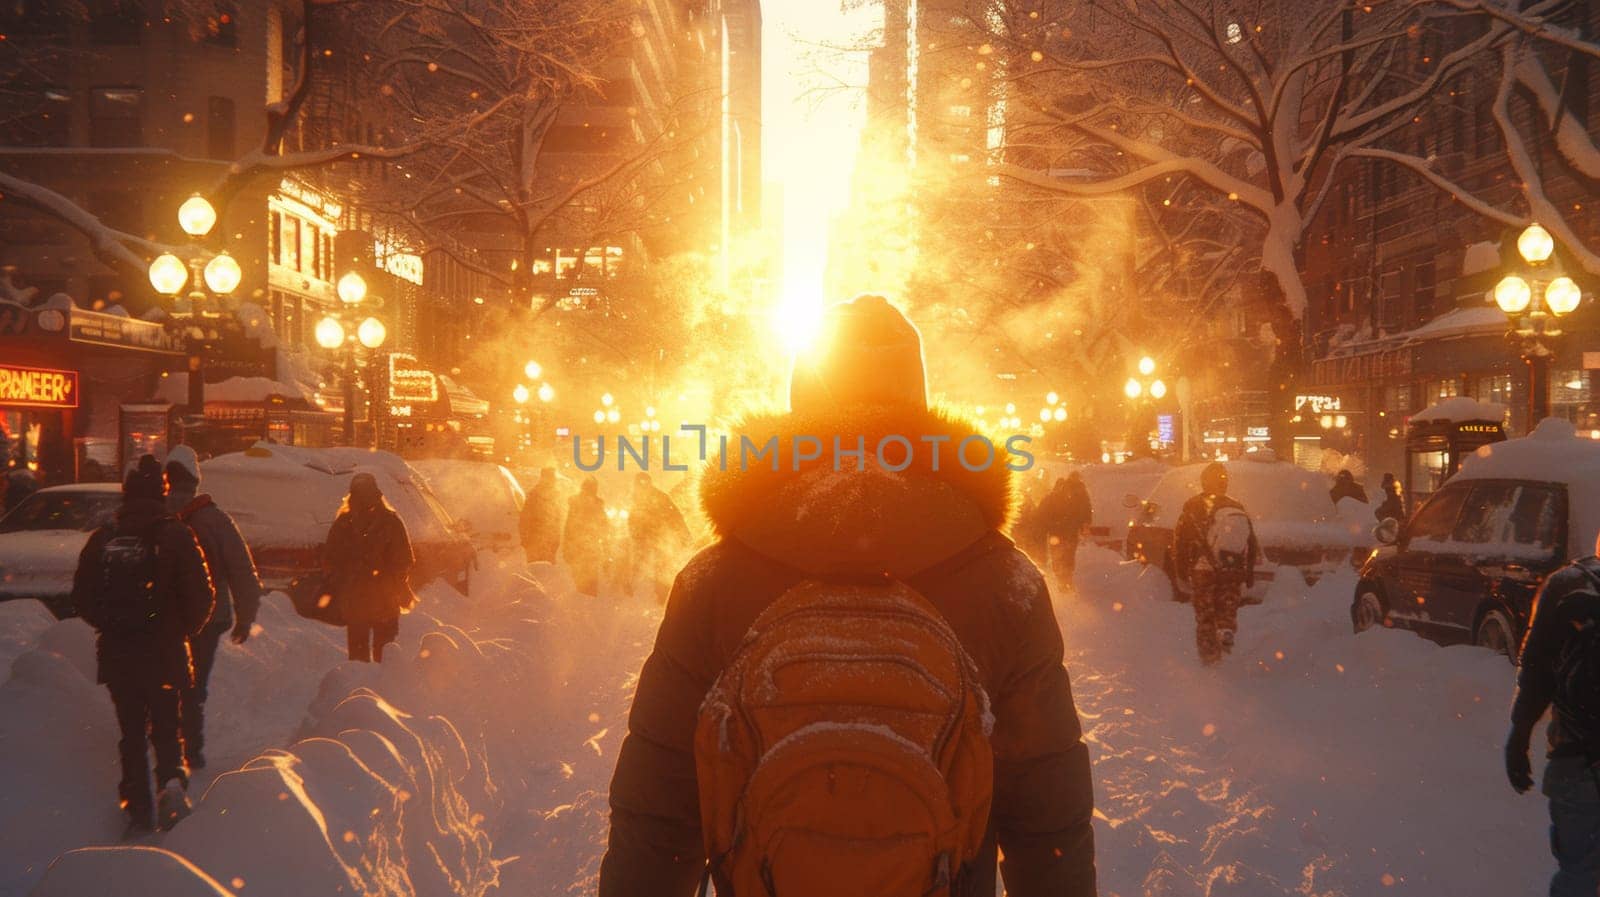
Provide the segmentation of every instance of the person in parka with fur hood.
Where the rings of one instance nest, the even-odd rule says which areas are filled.
[[[778,465],[709,464],[700,498],[719,539],[696,556],[676,578],[652,654],[644,664],[610,791],[611,829],[599,881],[599,897],[687,897],[695,892],[706,866],[693,745],[699,707],[758,616],[794,584],[819,577],[892,577],[913,587],[943,616],[974,663],[992,706],[993,798],[984,845],[960,894],[995,894],[997,846],[1007,892],[1015,897],[1091,897],[1096,893],[1090,766],[1063,661],[1063,643],[1040,570],[1002,534],[1015,496],[1003,454],[980,470],[956,463],[952,453],[975,428],[927,407],[920,339],[915,327],[882,297],[866,296],[829,308],[818,353],[794,368],[788,414],[749,421],[738,429],[757,445],[802,435],[854,447],[863,436],[869,461],[838,466],[830,452],[807,464],[799,453]],[[914,448],[909,467],[896,471],[871,460],[872,448],[887,436],[904,437]],[[935,464],[924,435],[940,438],[944,462]]]

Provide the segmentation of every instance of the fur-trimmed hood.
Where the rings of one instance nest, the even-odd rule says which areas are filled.
[[[948,413],[899,407],[870,407],[812,416],[785,414],[756,417],[732,429],[724,465],[713,453],[701,483],[701,503],[717,535],[737,540],[764,555],[811,574],[888,574],[904,579],[953,556],[990,531],[1004,529],[1013,505],[1012,478],[1004,442],[993,443],[994,455],[984,466],[985,449],[974,443],[965,455],[976,471],[958,462],[956,449],[966,438],[981,435],[970,423]],[[875,456],[881,439],[901,436],[912,444],[912,461],[904,470],[892,471]],[[773,470],[770,455],[741,466],[740,437],[758,449],[777,436],[779,469]],[[796,462],[795,438],[812,437],[820,443],[821,458]],[[904,442],[885,443],[886,463],[898,466],[904,459]],[[864,443],[866,454],[860,470],[854,455],[834,454],[835,439],[842,450],[851,451]],[[922,438],[938,438],[938,470],[934,470],[934,445]],[[816,444],[806,444],[807,454],[817,451]]]

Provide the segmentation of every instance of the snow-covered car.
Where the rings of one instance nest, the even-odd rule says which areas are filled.
[[[78,558],[92,531],[112,520],[121,502],[121,487],[114,483],[93,483],[51,487],[35,492],[0,520],[0,600],[32,598],[42,601],[58,618],[72,615],[70,596]]]
[[[467,534],[476,547],[501,552],[519,548],[519,527],[520,513],[526,499],[523,488],[507,468],[489,462],[454,460],[412,460],[409,465],[422,474],[433,493],[452,516],[465,525]]]
[[[472,545],[417,472],[392,453],[355,448],[308,448],[259,443],[244,452],[224,454],[201,464],[202,489],[233,517],[252,552],[263,581],[280,589],[299,575],[320,569],[325,538],[356,472],[373,473],[384,495],[405,523],[417,561],[411,577],[416,585],[438,577],[464,590],[476,561]]]
[[[1250,517],[1263,554],[1255,572],[1255,585],[1245,595],[1247,601],[1260,602],[1275,579],[1276,567],[1296,567],[1309,583],[1336,569],[1349,567],[1372,546],[1370,506],[1349,498],[1335,506],[1329,494],[1331,478],[1267,456],[1248,455],[1225,463],[1229,476],[1228,494],[1242,503]],[[1174,600],[1188,601],[1188,584],[1174,571],[1170,554],[1176,523],[1184,503],[1200,491],[1200,474],[1207,464],[1201,463],[1170,469],[1143,500],[1131,494],[1125,500],[1136,512],[1126,531],[1125,557],[1161,569],[1172,583]]]
[[[1570,422],[1547,418],[1531,436],[1479,448],[1402,526],[1380,525],[1375,533],[1381,544],[1363,564],[1351,607],[1352,623],[1358,632],[1378,625],[1409,629],[1440,644],[1472,643],[1513,657],[1526,629],[1534,596],[1544,578],[1569,560],[1593,553],[1600,524],[1600,443],[1577,437]]]

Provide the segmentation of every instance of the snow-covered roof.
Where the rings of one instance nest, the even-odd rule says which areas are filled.
[[[1435,339],[1458,336],[1501,333],[1507,329],[1507,319],[1497,306],[1489,305],[1453,309],[1414,329],[1395,335],[1403,339]]]
[[[1469,245],[1466,250],[1464,255],[1461,272],[1463,276],[1469,276],[1496,269],[1501,265],[1498,245],[1487,240]]]
[[[1455,423],[1477,421],[1500,422],[1504,420],[1507,409],[1502,405],[1460,396],[1446,399],[1412,416],[1413,422],[1424,422],[1441,421]]]
[[[264,377],[234,377],[217,383],[205,384],[205,397],[208,402],[260,403],[275,395],[290,398],[298,398],[314,404],[315,395],[300,384],[283,382]],[[161,381],[155,393],[158,399],[176,404],[187,402],[188,373],[174,373]]]
[[[1600,441],[1579,437],[1573,425],[1565,419],[1547,418],[1541,422],[1529,436],[1484,446],[1464,460],[1458,479],[1520,479],[1564,484],[1568,491],[1569,523],[1568,553],[1572,557],[1581,557],[1595,551],[1600,531]]]

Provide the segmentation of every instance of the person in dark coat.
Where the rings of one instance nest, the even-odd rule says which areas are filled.
[[[1070,587],[1075,569],[1075,557],[1081,535],[1089,526],[1092,519],[1092,506],[1086,487],[1078,471],[1073,471],[1065,478],[1058,478],[1051,491],[1040,504],[1038,515],[1045,537],[1052,571],[1060,585]]]
[[[214,593],[202,551],[192,530],[168,512],[164,502],[166,487],[160,463],[152,455],[144,455],[123,481],[123,501],[115,522],[93,532],[80,555],[71,594],[78,614],[97,632],[97,679],[109,689],[121,735],[119,745],[122,771],[118,791],[132,830],[150,830],[157,801],[153,798],[147,750],[155,749],[155,781],[160,785],[161,823],[165,828],[187,809],[187,775],[180,718],[180,695],[194,684],[189,639],[203,630],[213,609]]]
[[[1382,490],[1384,494],[1384,499],[1374,511],[1375,518],[1380,522],[1386,519],[1393,519],[1403,522],[1405,517],[1401,486],[1392,473],[1385,473],[1382,482]]]
[[[329,588],[345,620],[349,660],[381,662],[384,646],[397,640],[400,616],[416,602],[408,579],[415,560],[404,522],[384,498],[374,476],[360,472],[351,478],[348,495],[328,534],[326,549]]]
[[[1330,499],[1336,507],[1341,500],[1348,498],[1353,498],[1365,505],[1369,500],[1364,488],[1356,482],[1352,473],[1347,469],[1342,469],[1338,473],[1330,490]]]
[[[564,547],[563,555],[580,593],[589,596],[598,596],[601,577],[610,553],[610,522],[606,514],[606,507],[599,495],[597,480],[591,476],[584,478],[579,492],[570,499],[562,541]]]
[[[182,694],[182,718],[186,759],[191,770],[204,768],[204,708],[209,680],[222,636],[228,632],[234,644],[245,644],[258,614],[263,589],[249,549],[232,518],[214,503],[210,494],[197,492],[200,482],[199,462],[192,449],[181,444],[168,453],[165,470],[170,489],[166,508],[191,528],[200,543],[216,592],[215,609],[206,628],[189,642],[194,666],[194,684]]]
[[[560,545],[562,520],[559,484],[554,467],[546,467],[541,470],[540,479],[528,494],[519,519],[519,531],[527,562],[555,562]]]
[[[1213,568],[1208,540],[1212,521],[1220,509],[1230,508],[1244,511],[1243,505],[1227,494],[1228,476],[1226,466],[1212,461],[1202,472],[1200,493],[1187,501],[1181,511],[1174,532],[1172,551],[1175,574],[1190,584],[1196,620],[1196,643],[1200,661],[1208,666],[1218,663],[1224,653],[1231,652],[1238,626],[1237,614],[1242,598],[1241,590],[1254,586],[1254,572],[1261,556],[1259,544],[1253,532],[1249,536],[1243,570],[1236,575],[1227,575]]]
[[[647,472],[641,471],[636,477],[628,519],[629,546],[633,575],[629,577],[629,584],[635,583],[640,576],[648,578],[659,600],[664,602],[668,596],[672,574],[690,543],[690,532],[682,514],[668,494],[656,487]]]
[[[970,894],[996,894],[996,851],[1003,851],[1006,892],[1014,897],[1091,897],[1096,893],[1090,767],[1063,660],[1063,644],[1046,583],[1036,567],[1003,535],[1012,501],[1011,474],[1001,462],[973,472],[945,457],[935,470],[928,452],[913,453],[912,465],[893,474],[869,457],[862,470],[827,456],[805,464],[707,466],[700,495],[718,540],[691,559],[674,584],[652,653],[643,666],[610,790],[611,828],[599,880],[599,897],[687,897],[695,892],[706,866],[692,745],[700,704],[760,613],[794,584],[820,576],[897,578],[911,585],[939,610],[975,663],[993,712],[994,792],[985,845],[969,874]],[[901,436],[920,447],[919,434],[948,435],[952,447],[976,432],[972,425],[927,408],[919,336],[914,326],[882,298],[868,296],[828,309],[818,361],[797,364],[790,387],[790,414],[754,419],[739,429],[759,446],[771,435],[877,445],[886,436]]]
[[[1028,491],[1024,491],[1021,502],[1012,525],[1012,536],[1017,546],[1037,565],[1047,565],[1049,561],[1044,524],[1040,516],[1040,505]]]

